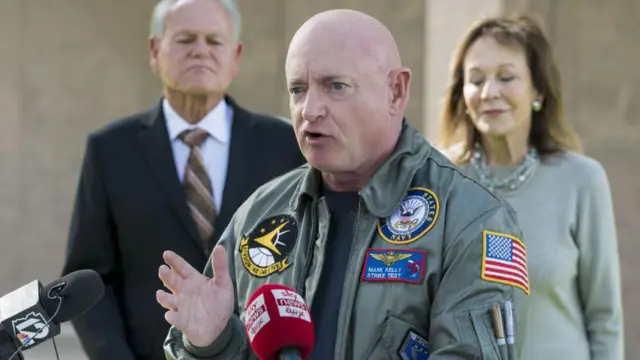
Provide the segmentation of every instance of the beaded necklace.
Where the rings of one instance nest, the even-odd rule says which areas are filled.
[[[531,147],[528,151],[523,162],[512,172],[507,177],[501,178],[494,177],[489,170],[486,158],[484,155],[480,146],[477,143],[472,154],[470,162],[475,171],[479,176],[479,182],[486,187],[492,192],[496,190],[505,191],[514,191],[521,187],[532,175],[540,162],[539,156],[535,148]]]

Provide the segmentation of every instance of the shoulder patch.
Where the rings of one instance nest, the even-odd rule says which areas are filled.
[[[419,187],[409,188],[406,196],[402,201],[398,209],[390,216],[384,219],[380,219],[377,225],[378,233],[386,242],[397,245],[401,245],[408,244],[417,240],[428,232],[434,225],[438,217],[439,211],[439,200],[435,193],[430,189]]]
[[[524,291],[528,295],[530,292],[527,261],[526,247],[522,241],[516,237],[512,235],[486,230],[484,230],[482,240],[483,246],[482,261],[481,278],[485,280],[500,283],[517,287]]]
[[[277,215],[266,219],[259,223],[252,232],[242,237],[239,248],[242,264],[249,273],[257,277],[266,277],[274,273],[284,272],[290,265],[289,256],[297,240],[298,232],[297,224],[294,218],[289,215]]]
[[[366,252],[361,275],[361,280],[374,282],[378,281],[395,282],[403,282],[413,284],[418,284],[422,282],[425,273],[426,261],[426,250],[404,249],[373,249],[369,248]]]

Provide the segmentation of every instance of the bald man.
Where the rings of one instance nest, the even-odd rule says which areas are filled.
[[[173,252],[166,252],[159,276],[169,291],[158,290],[157,301],[167,310],[166,319],[172,326],[164,347],[169,359],[255,359],[245,332],[242,313],[253,292],[265,283],[279,283],[295,289],[310,306],[315,328],[316,343],[310,359],[476,359],[498,359],[504,348],[495,338],[494,326],[502,327],[502,321],[492,322],[491,313],[495,304],[502,314],[516,291],[529,292],[525,250],[515,214],[507,204],[465,176],[405,121],[403,113],[409,99],[410,70],[402,66],[395,40],[380,22],[363,13],[347,10],[322,12],[308,20],[292,38],[286,62],[286,75],[295,134],[308,164],[262,186],[238,209],[202,275]]]

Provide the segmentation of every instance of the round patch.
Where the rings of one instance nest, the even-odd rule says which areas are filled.
[[[241,256],[242,263],[249,273],[257,277],[266,277],[274,273],[281,272],[288,268],[291,264],[289,261],[289,256],[297,239],[298,231],[296,221],[292,216],[286,215],[280,215],[268,218],[259,223],[251,233],[242,237],[239,249]]]
[[[390,216],[384,219],[380,219],[377,225],[378,232],[383,239],[388,242],[393,244],[400,245],[411,243],[426,234],[433,226],[437,219],[439,211],[439,201],[434,192],[426,188],[416,187],[408,190],[407,195],[403,200],[397,210]]]

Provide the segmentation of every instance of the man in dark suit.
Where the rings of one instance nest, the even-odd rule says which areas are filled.
[[[209,253],[238,207],[259,185],[304,163],[291,126],[288,121],[253,113],[239,106],[225,91],[237,73],[242,48],[239,42],[239,16],[233,1],[216,0],[162,0],[156,7],[152,21],[151,46],[151,66],[164,83],[164,98],[149,110],[117,121],[89,136],[71,224],[64,274],[81,269],[93,269],[101,275],[106,285],[106,294],[95,307],[72,323],[90,360],[164,360],[162,345],[169,328],[162,309],[155,300],[155,291],[163,286],[157,274],[165,250],[170,249],[180,254],[196,268],[204,268]]]

